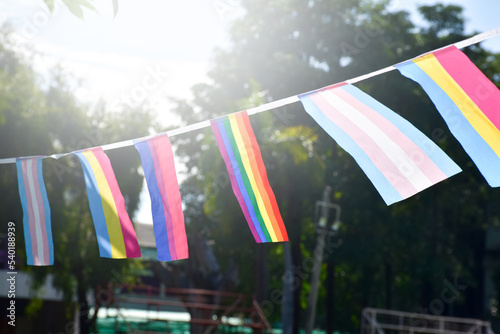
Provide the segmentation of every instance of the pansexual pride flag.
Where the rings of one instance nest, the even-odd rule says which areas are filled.
[[[353,157],[374,185],[383,198],[387,205],[407,198],[461,171],[459,167],[433,142],[411,124],[390,109],[355,87],[347,84],[341,84],[310,94],[306,94],[299,97],[305,109],[326,132],[345,150]]]
[[[454,46],[446,48],[396,66],[401,74],[419,83],[431,99],[452,132],[476,165],[491,187],[500,187],[500,91],[463,53]]]
[[[184,259],[189,257],[181,199],[176,173],[173,154],[170,141],[167,135],[161,135],[148,140],[135,143],[135,147],[139,151],[151,200],[152,213],[155,237],[159,261],[166,261]]]
[[[95,227],[99,249],[100,256],[108,258],[132,258],[141,256],[140,250],[135,232],[131,221],[126,211],[124,199],[120,191],[109,159],[105,154],[101,147],[75,153],[81,162],[86,185],[89,204]]]
[[[273,242],[288,241],[287,233],[273,192],[268,181],[267,174],[257,142],[246,111],[212,120],[211,125],[220,151],[229,174],[233,191],[236,196],[256,242]]]
[[[18,184],[21,202],[23,210],[23,225],[26,248],[27,260],[28,265],[44,266],[45,265],[53,265],[54,261],[54,254],[49,203],[43,177],[43,173],[42,164],[43,158],[37,157],[33,158],[17,159],[16,164],[17,168]]]

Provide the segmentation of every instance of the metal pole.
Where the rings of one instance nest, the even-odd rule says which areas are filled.
[[[320,216],[318,222],[319,228],[316,246],[314,253],[314,263],[311,278],[310,292],[308,298],[306,314],[306,334],[312,334],[315,318],[317,300],[321,267],[323,260],[325,241],[326,236],[329,210],[331,187],[326,185],[323,195],[323,197]]]
[[[294,305],[293,300],[294,294],[294,286],[293,288],[294,281],[294,277],[292,265],[292,259],[291,250],[289,242],[285,242],[287,243],[283,243],[283,248],[285,267],[285,272],[283,284],[283,293],[281,313],[282,329],[284,334],[293,333]]]

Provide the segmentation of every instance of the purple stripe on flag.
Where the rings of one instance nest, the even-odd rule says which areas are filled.
[[[163,176],[161,172],[160,166],[156,149],[154,141],[148,139],[148,144],[151,151],[154,167],[155,174],[161,196],[163,207],[164,208],[165,222],[166,229],[170,254],[172,259],[177,259],[177,255],[175,247],[175,243],[172,218],[164,184]]]
[[[211,120],[211,125],[215,138],[229,174],[232,187],[234,193],[239,203],[245,217],[247,221],[252,234],[256,242],[260,243],[266,241],[263,235],[261,236],[257,231],[255,225],[251,216],[245,200],[241,191],[233,169],[231,164],[231,160],[229,156],[222,137],[220,131],[219,127],[216,120]]]

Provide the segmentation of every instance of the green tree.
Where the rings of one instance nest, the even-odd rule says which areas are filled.
[[[2,118],[0,126],[1,158],[66,152],[142,136],[148,132],[152,119],[148,108],[125,106],[121,112],[109,113],[101,102],[93,111],[86,105],[78,101],[74,94],[77,80],[60,69],[54,69],[52,77],[44,79],[33,70],[29,59],[14,51],[6,35],[2,34],[0,45],[0,114]],[[96,317],[89,318],[89,307],[86,296],[89,291],[94,291],[96,311],[102,303],[110,302],[111,291],[109,286],[111,282],[121,283],[135,280],[136,275],[142,267],[139,260],[116,260],[100,258],[92,220],[89,209],[82,169],[76,156],[67,156],[58,160],[44,159],[44,177],[50,203],[55,254],[54,267],[27,267],[23,239],[20,234],[23,229],[18,225],[17,260],[20,270],[31,272],[35,282],[34,290],[42,284],[50,273],[54,278],[54,285],[62,291],[68,307],[68,317],[72,316],[77,309],[80,313],[80,333],[88,333],[95,321]],[[138,206],[143,177],[139,174],[140,158],[133,147],[108,152],[119,184],[124,196],[128,213],[132,216]],[[22,222],[22,212],[17,191],[17,180],[15,164],[0,166],[2,170],[0,184],[4,196],[0,208],[0,217],[16,222]],[[33,312],[41,305],[35,299],[30,308]],[[75,296],[78,303],[73,302]]]
[[[457,302],[445,308],[444,314],[481,317],[484,313],[482,295],[482,263],[485,229],[499,213],[491,208],[498,195],[488,187],[481,175],[449,131],[425,93],[414,83],[393,72],[361,82],[357,86],[398,112],[435,141],[464,169],[463,173],[439,184],[403,202],[387,207],[366,177],[350,156],[333,142],[305,113],[301,105],[295,104],[253,116],[252,121],[290,238],[294,266],[301,269],[303,258],[311,258],[315,240],[313,225],[314,202],[320,199],[324,184],[333,186],[336,202],[342,205],[342,246],[328,257],[319,300],[318,324],[331,330],[354,331],[359,327],[362,308],[368,306],[412,311],[427,307],[443,288],[443,280],[458,275],[468,286]],[[231,27],[229,48],[216,51],[209,75],[212,83],[196,85],[192,90],[194,97],[191,101],[178,101],[177,112],[186,124],[192,123],[318,88],[382,68],[465,38],[463,13],[461,7],[440,5],[419,7],[424,23],[416,26],[405,11],[388,11],[389,1],[300,0],[274,1],[241,0],[246,13]],[[272,282],[264,289],[280,289],[284,270],[281,245],[254,245],[248,230],[240,228],[245,222],[224,173],[222,159],[214,159],[218,152],[210,130],[175,138],[177,153],[187,165],[189,179],[183,186],[197,190],[198,195],[189,199],[198,210],[187,212],[187,220],[197,221],[212,232],[220,257],[242,259],[248,263],[257,263],[256,274]],[[499,58],[476,45],[464,51],[491,79],[498,81]],[[294,291],[294,333],[300,328],[308,288],[309,275],[300,276]],[[267,286],[257,279],[243,279],[240,288],[249,291]],[[279,320],[278,300],[267,316]],[[241,265],[242,277],[253,278],[248,266]],[[257,256],[256,247],[273,256]]]

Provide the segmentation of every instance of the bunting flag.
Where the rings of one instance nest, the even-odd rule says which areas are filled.
[[[401,74],[419,83],[433,102],[451,131],[474,162],[491,187],[500,187],[500,90],[471,62],[467,56],[454,46],[451,46],[396,66]]]
[[[54,254],[49,203],[43,177],[43,167],[42,165],[43,157],[38,157],[34,158],[16,159],[19,192],[23,211],[23,225],[28,265],[42,266],[54,264]]]
[[[267,174],[257,142],[246,111],[237,113],[210,121],[220,151],[229,174],[233,191],[241,207],[256,242],[275,242],[288,241],[287,233],[273,192],[268,181]]]
[[[185,259],[189,257],[187,240],[183,215],[181,198],[176,173],[173,154],[169,138],[166,134],[151,139],[135,143],[136,148],[140,154],[143,168],[151,200],[152,213],[155,237],[159,261],[167,261]]]
[[[433,142],[407,121],[379,102],[352,85],[340,84],[320,91],[299,96],[306,111],[336,142],[354,158],[381,195],[387,205],[403,200],[461,171],[459,167]]]
[[[101,147],[75,153],[81,162],[87,190],[87,194],[96,232],[100,256],[108,258],[132,258],[141,256],[140,250],[135,232],[131,221],[126,211],[124,199],[120,191],[109,159],[105,154]]]

